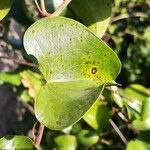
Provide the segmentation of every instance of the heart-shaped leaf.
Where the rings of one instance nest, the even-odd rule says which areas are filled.
[[[102,37],[106,30],[110,22],[112,6],[112,0],[73,0],[69,6],[70,6],[73,11],[77,16],[83,23],[85,25],[97,36],[100,38]]]
[[[0,139],[0,149],[3,150],[21,150],[26,149],[35,150],[35,147],[33,143],[28,137],[24,136],[6,136]]]
[[[71,81],[69,82],[58,82],[48,83],[42,88],[41,89],[37,96],[35,104],[35,110],[37,119],[39,120],[45,125],[51,129],[56,130],[60,130],[65,128],[79,120],[84,114],[92,105],[95,101],[99,95],[102,88],[98,86],[90,81]]]
[[[9,11],[13,0],[0,0],[0,20],[1,20],[6,16]]]
[[[108,82],[112,82],[116,77],[120,71],[120,62],[116,54],[98,38],[94,35],[84,26],[78,22],[74,21],[74,20],[62,17],[48,17],[35,22],[26,32],[24,38],[24,45],[26,50],[28,54],[34,55],[38,60],[40,66],[40,70],[44,76],[47,82],[45,86],[44,85],[36,96],[35,107],[36,116],[38,120],[51,129],[56,130],[60,130],[74,123],[80,119],[84,114],[92,105],[98,97],[102,90],[103,84]]]

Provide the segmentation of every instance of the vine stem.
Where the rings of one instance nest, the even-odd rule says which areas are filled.
[[[40,124],[37,135],[35,136],[34,143],[37,148],[39,148],[39,146],[40,146],[43,135],[44,131],[44,125]],[[35,129],[36,124],[34,127]]]
[[[72,0],[64,0],[64,2],[58,7],[54,13],[51,13],[47,12],[46,8],[45,7],[45,1],[44,0],[40,0],[40,7],[39,5],[37,1],[38,0],[35,0],[35,5],[36,3],[37,8],[39,11],[42,17],[55,16],[59,16],[61,13],[68,5]]]

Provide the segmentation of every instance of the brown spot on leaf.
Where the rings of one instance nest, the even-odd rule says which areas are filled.
[[[97,72],[97,68],[96,67],[92,67],[91,72],[92,74],[96,74]]]

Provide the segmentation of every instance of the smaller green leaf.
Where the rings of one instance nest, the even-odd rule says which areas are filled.
[[[127,146],[127,150],[133,150],[133,148],[136,150],[149,150],[150,148],[150,131],[145,131],[147,132],[141,132],[137,138],[137,139],[130,141]]]
[[[23,101],[25,102],[29,102],[31,99],[30,94],[29,96],[28,90],[24,90],[22,91],[20,96]]]
[[[120,94],[124,93],[123,92],[123,90],[122,89],[115,86],[113,87],[111,87],[113,91],[111,93],[112,96],[111,96],[114,102],[121,108],[123,107],[123,99]]]
[[[98,99],[90,109],[84,116],[83,119],[92,127],[96,130],[100,132],[104,129],[106,129],[108,127],[109,121],[108,121],[110,117],[110,113],[109,110],[105,104]]]
[[[35,147],[32,141],[28,137],[24,136],[6,136],[0,139],[0,149],[5,150],[24,150],[22,149],[26,150],[24,149],[28,150],[27,149],[31,150],[35,150]]]
[[[13,85],[18,86],[21,84],[21,78],[19,74],[11,73],[0,73],[0,81],[2,81],[2,83],[8,83]]]
[[[142,115],[141,119],[133,121],[133,123],[132,124],[135,129],[140,130],[150,130],[150,97],[146,99],[143,104],[142,111]]]
[[[36,94],[44,83],[45,83],[44,80],[40,74],[33,72],[29,70],[25,71],[24,71],[20,73],[21,78],[22,76],[22,81],[23,85],[29,89],[29,94],[28,92],[29,96],[31,96],[33,98],[34,98]]]
[[[135,149],[136,150],[149,150],[150,148],[150,144],[137,139],[135,140],[133,140],[128,143],[126,150],[131,150]]]
[[[149,95],[147,90],[144,86],[137,84],[133,84],[131,85],[124,90],[124,95],[127,96],[128,100],[127,98],[126,101],[131,100],[132,101],[136,100],[140,101],[144,101],[146,97],[147,98]]]
[[[130,119],[135,119],[135,118],[139,119],[141,115],[143,102],[147,99],[149,95],[147,89],[144,87],[140,85],[136,84],[133,84],[131,85],[124,90],[124,97],[123,101],[127,109],[128,113],[129,120]]]
[[[0,20],[1,20],[6,16],[9,11],[13,0],[0,0]]]
[[[88,130],[81,130],[78,135],[77,137],[78,139],[79,144],[83,147],[86,147],[87,148],[97,143],[99,139],[99,136],[95,133],[93,133]]]
[[[110,105],[114,104],[114,102],[121,108],[122,108],[124,104],[123,103],[123,99],[121,95],[122,95],[123,91],[122,89],[115,86],[110,86],[112,87],[108,87],[111,89],[106,89],[106,87],[103,93],[103,95],[108,103],[112,104]]]
[[[61,135],[57,137],[54,139],[54,141],[56,145],[55,149],[56,148],[58,150],[76,150],[77,146],[77,144],[76,137],[72,135]]]

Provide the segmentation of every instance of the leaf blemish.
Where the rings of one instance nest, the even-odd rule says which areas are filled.
[[[97,72],[97,68],[96,67],[92,67],[91,72],[92,74],[96,74]]]

